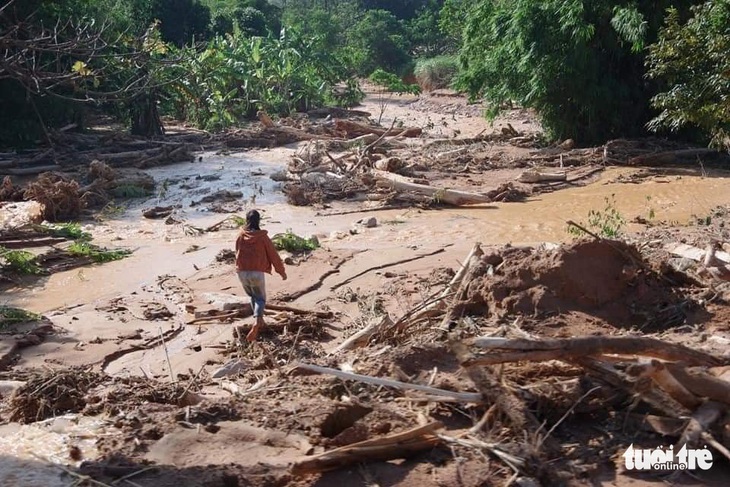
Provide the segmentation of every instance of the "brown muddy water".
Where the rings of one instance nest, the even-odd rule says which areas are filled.
[[[150,170],[163,190],[148,200],[130,205],[125,212],[101,223],[88,226],[98,243],[135,249],[134,255],[124,260],[55,274],[26,287],[20,286],[7,290],[1,298],[3,303],[41,312],[91,301],[130,291],[165,274],[174,274],[184,279],[212,262],[216,253],[225,248],[232,248],[237,231],[227,230],[196,236],[186,236],[181,225],[165,225],[161,220],[146,220],[141,215],[142,209],[157,205],[182,205],[177,217],[200,228],[219,221],[227,215],[206,211],[205,205],[190,207],[191,202],[220,190],[240,191],[244,196],[240,214],[253,207],[264,210],[264,226],[272,235],[290,229],[301,235],[318,235],[325,245],[333,248],[380,249],[387,253],[388,249],[453,244],[452,250],[459,255],[476,241],[486,244],[561,242],[571,238],[567,231],[567,220],[586,221],[589,210],[604,210],[608,200],[628,222],[637,217],[683,224],[707,215],[717,206],[730,204],[729,173],[712,174],[706,177],[688,174],[656,176],[637,184],[615,182],[637,170],[622,168],[608,168],[598,181],[589,185],[536,196],[519,203],[502,203],[464,208],[429,210],[410,209],[322,217],[316,209],[293,207],[287,204],[278,184],[269,178],[272,173],[285,168],[291,149],[278,149],[245,156],[221,156],[204,153],[202,162],[180,164]],[[348,231],[357,219],[374,216],[380,221],[378,227],[351,236]],[[357,208],[352,204],[336,203],[331,211]],[[186,253],[192,244],[200,250]],[[639,229],[638,225],[628,223],[628,229]]]

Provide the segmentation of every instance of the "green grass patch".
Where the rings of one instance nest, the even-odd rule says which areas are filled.
[[[21,250],[11,250],[4,247],[0,246],[0,266],[4,270],[17,274],[37,275],[42,273],[42,269],[37,263],[36,256],[29,252]]]
[[[82,231],[80,223],[63,223],[57,224],[41,225],[41,228],[52,236],[66,238],[73,240],[89,241],[92,237],[89,233]]]
[[[431,58],[417,60],[414,73],[420,87],[426,91],[451,87],[453,81],[459,70],[459,65],[457,56],[444,55]]]
[[[15,324],[41,320],[41,315],[31,312],[22,309],[4,306],[0,306],[0,330],[4,329]]]
[[[68,247],[67,252],[74,256],[90,257],[95,263],[102,263],[120,260],[130,255],[132,251],[124,249],[120,249],[110,250],[102,248],[84,241],[77,241]]]
[[[122,198],[127,199],[149,197],[152,193],[146,189],[138,185],[130,184],[123,184],[118,186],[111,190],[112,196],[116,198]]]
[[[234,215],[230,217],[230,219],[234,224],[235,226],[240,228],[245,226],[247,222],[247,219],[238,215]]]
[[[283,250],[294,253],[296,252],[311,251],[319,247],[319,244],[316,239],[312,238],[308,239],[297,235],[292,232],[289,228],[284,234],[277,234],[272,237],[273,244],[277,250]]]

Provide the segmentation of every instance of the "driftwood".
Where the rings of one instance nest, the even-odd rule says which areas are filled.
[[[706,432],[727,410],[727,405],[721,404],[713,401],[709,401],[698,408],[692,415],[688,423],[675,447],[675,451],[679,451],[685,445],[689,448],[695,447],[704,432]]]
[[[714,356],[684,346],[664,342],[657,339],[646,337],[604,336],[591,336],[565,339],[549,339],[535,340],[483,337],[474,339],[473,345],[491,350],[488,355],[475,358],[468,364],[496,364],[508,362],[527,361],[568,360],[572,358],[607,354],[630,355],[643,355],[677,362],[682,361],[692,365],[711,366],[722,365],[722,360]],[[506,352],[498,352],[494,350],[510,350]]]
[[[589,357],[578,357],[570,360],[570,362],[580,366],[590,375],[620,390],[624,391],[630,396],[639,398],[668,417],[675,418],[685,417],[690,413],[689,409],[685,407],[659,388],[649,386],[641,381],[632,381],[624,374],[615,369],[612,365]]]
[[[404,128],[396,128],[384,129],[349,120],[336,119],[334,128],[336,132],[342,132],[346,133],[348,137],[356,137],[369,134],[374,134],[380,136],[393,136],[414,137],[418,137],[422,135],[422,129],[416,127]]]
[[[442,188],[433,187],[422,184],[416,183],[408,178],[395,174],[374,169],[370,172],[375,178],[385,186],[397,191],[411,192],[426,196],[438,202],[444,203],[456,206],[487,203],[492,201],[490,197],[486,195]]]
[[[483,256],[484,255],[478,243],[469,254],[469,260],[467,264],[463,266],[464,272],[457,287],[451,303],[441,322],[441,329],[446,330],[450,329],[452,322],[456,320],[463,313],[464,303],[469,285],[474,278]]]
[[[389,315],[386,314],[378,320],[373,320],[365,327],[351,336],[342,343],[334,350],[330,353],[335,354],[345,350],[349,350],[367,345],[369,341],[370,337],[380,332],[393,326],[393,323]]]
[[[480,243],[476,243],[467,256],[454,276],[443,291],[434,297],[427,300],[423,303],[405,314],[394,323],[394,327],[398,330],[402,330],[408,323],[412,323],[420,320],[424,318],[433,316],[439,313],[443,307],[445,300],[455,295],[457,290],[463,281],[468,271],[477,261],[473,260],[475,256],[480,258],[483,254]]]
[[[433,422],[426,425],[385,437],[363,441],[310,457],[306,457],[294,463],[291,468],[291,474],[296,475],[303,475],[319,473],[349,465],[373,461],[384,461],[407,457],[417,452],[431,449],[443,441],[433,433],[444,426],[439,422]]]
[[[520,182],[530,183],[553,182],[563,182],[567,180],[567,174],[563,172],[557,173],[552,173],[542,172],[535,169],[531,169],[522,173],[518,178]]]
[[[730,264],[730,253],[714,249],[712,246],[711,252],[690,245],[677,243],[678,244],[670,244],[664,247],[666,250],[674,255],[704,263],[704,265],[710,265],[714,259],[721,261],[726,264]],[[710,257],[708,260],[708,253]]]
[[[669,394],[673,398],[685,407],[691,410],[700,405],[702,401],[683,386],[681,382],[676,379],[663,363],[653,358],[649,363],[637,365],[630,368],[627,372],[631,375],[639,377],[650,377],[658,386]]]
[[[689,158],[694,158],[707,155],[718,154],[718,151],[713,149],[702,148],[698,149],[689,149],[670,151],[661,152],[636,156],[628,159],[628,163],[631,165],[644,165],[649,166],[663,164],[670,164]]]
[[[322,374],[331,375],[346,380],[351,380],[383,386],[395,388],[401,390],[416,390],[434,396],[450,398],[460,402],[475,403],[480,403],[483,401],[481,393],[469,393],[450,391],[431,387],[374,377],[351,373],[335,369],[308,364],[300,363],[295,366],[300,369],[306,370]]]
[[[481,393],[485,401],[491,404],[495,404],[497,408],[509,421],[512,430],[521,434],[527,434],[529,438],[536,439],[540,438],[541,425],[524,403],[507,387],[501,381],[492,371],[487,368],[476,365],[463,365],[467,364],[474,364],[471,353],[466,345],[459,340],[451,339],[450,347],[474,384]],[[556,450],[555,441],[545,437],[542,443],[548,450]]]
[[[721,402],[730,406],[730,382],[708,374],[701,370],[686,369],[682,364],[666,364],[667,368],[678,381],[688,390],[692,393],[700,397],[706,397],[714,401]]]

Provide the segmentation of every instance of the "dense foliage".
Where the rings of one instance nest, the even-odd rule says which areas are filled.
[[[664,81],[667,87],[652,99],[654,106],[662,112],[649,125],[654,129],[665,128],[675,131],[688,127],[696,127],[711,138],[712,145],[730,150],[730,0],[712,0],[692,9],[693,16],[682,25],[680,13],[675,9],[670,10],[666,25],[661,31],[659,41],[650,47],[648,62],[650,76]]]
[[[697,129],[720,146],[728,144],[730,18],[728,0],[709,0],[703,4],[696,0],[544,0],[476,0],[5,0],[0,16],[0,106],[0,146],[31,145],[48,138],[49,129],[73,123],[82,130],[90,114],[109,114],[126,123],[134,134],[162,135],[161,115],[171,115],[210,130],[221,129],[256,115],[257,110],[283,115],[327,104],[353,105],[362,95],[355,78],[381,79],[384,72],[405,85],[416,79],[425,90],[455,85],[476,98],[483,98],[492,106],[491,114],[514,103],[537,109],[551,138],[573,138],[582,143],[601,142],[613,137],[645,134],[648,121],[651,129]]]
[[[655,86],[646,79],[644,47],[655,40],[667,8],[673,6],[682,12],[691,2],[674,1],[558,0],[505,2],[494,0],[482,0],[469,7],[462,6],[453,13],[457,21],[465,15],[461,58],[463,70],[459,85],[475,96],[484,95],[496,110],[502,104],[514,101],[537,109],[550,136],[558,139],[573,138],[583,143],[600,142],[612,137],[637,135],[644,132],[646,123],[651,117],[649,101]]]

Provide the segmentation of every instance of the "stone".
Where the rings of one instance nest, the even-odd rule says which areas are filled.
[[[366,219],[363,224],[366,228],[373,228],[377,226],[377,219],[374,217],[369,217],[371,218]]]
[[[201,297],[216,309],[224,311],[234,311],[250,305],[250,300],[246,297],[241,297],[234,295],[225,293],[213,292],[209,292],[207,293],[203,293]]]
[[[234,375],[246,370],[248,368],[248,364],[239,360],[235,359],[228,362],[218,369],[213,372],[212,377],[214,379],[226,377]]]

